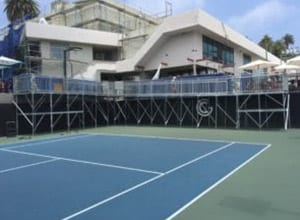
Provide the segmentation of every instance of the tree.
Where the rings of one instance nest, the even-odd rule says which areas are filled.
[[[259,45],[265,49],[266,50],[270,52],[272,51],[272,48],[274,43],[272,38],[268,35],[264,35],[264,36],[260,42],[259,41]]]
[[[280,58],[281,58],[286,48],[285,49],[285,45],[283,41],[282,40],[278,40],[274,42],[272,47],[272,51],[271,52],[276,56]]]
[[[294,56],[294,53],[289,52],[288,50],[292,44],[293,45],[295,43],[294,38],[294,36],[290,34],[287,34],[284,36],[279,40],[273,41],[273,40],[270,36],[266,34],[261,40],[259,43],[259,45],[276,56],[280,58],[288,59]]]
[[[39,12],[38,3],[35,1],[37,0],[5,0],[5,6],[4,11],[6,14],[9,21],[12,22],[22,19],[26,16],[30,16],[32,18],[38,16]]]
[[[283,43],[284,41],[285,48],[286,50],[289,49],[290,45],[293,45],[295,43],[294,38],[294,36],[290,34],[286,34],[282,39]]]

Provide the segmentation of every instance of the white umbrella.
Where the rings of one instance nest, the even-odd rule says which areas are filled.
[[[285,63],[284,63],[280,65],[275,67],[275,70],[279,71],[294,70],[299,70],[300,68],[300,66],[287,64]]]
[[[298,57],[295,57],[287,61],[288,64],[293,65],[300,65],[300,56],[296,56]]]
[[[278,65],[278,63],[262,60],[258,60],[251,62],[247,64],[240,66],[239,69],[248,70],[256,70],[263,69],[271,67]]]

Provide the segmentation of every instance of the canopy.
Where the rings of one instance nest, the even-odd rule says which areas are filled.
[[[287,61],[288,64],[293,65],[299,65],[300,67],[300,56],[297,56]]]
[[[14,59],[13,59],[2,56],[0,56],[0,69],[4,69],[9,68],[14,65],[19,64],[22,62]]]
[[[279,65],[278,64],[278,63],[262,60],[257,60],[252,62],[251,62],[247,64],[240,66],[239,69],[248,70],[254,70],[263,69],[275,66]]]
[[[281,71],[292,70],[299,70],[300,68],[300,66],[295,65],[291,65],[284,63],[280,65],[275,67],[275,70]]]

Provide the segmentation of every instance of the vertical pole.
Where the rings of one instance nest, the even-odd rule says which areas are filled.
[[[290,105],[290,94],[288,94],[287,97],[286,109],[285,118],[285,122],[284,129],[287,130],[288,130],[288,123],[289,119]]]
[[[95,128],[99,127],[98,126],[98,109],[97,111],[98,105],[98,98],[96,93],[95,95],[95,110],[94,108],[95,116]]]
[[[261,105],[261,96],[259,93],[258,98],[258,102],[259,116],[259,129],[263,128],[262,127],[262,120]]]
[[[215,96],[215,127],[217,130],[218,126],[218,96]]]
[[[18,109],[16,109],[16,132],[18,136],[19,134],[19,118],[18,120],[19,117],[18,116],[19,112],[18,114]],[[18,93],[15,97],[15,100],[18,105]]]
[[[63,53],[63,69],[64,79],[68,78],[67,77],[67,50],[64,50]]]
[[[240,114],[239,109],[240,111],[239,101],[239,97],[240,96],[236,95],[236,129],[239,129],[240,127]]]
[[[32,90],[31,95],[31,103],[32,117],[32,136],[36,135],[35,134],[35,114],[34,116],[35,111],[34,98],[34,94]]]
[[[82,94],[82,128],[85,129],[85,113],[84,108],[85,110],[84,104],[85,106],[84,94]]]
[[[54,94],[50,93],[50,123],[51,133],[53,133],[53,95]]]
[[[70,132],[70,99],[68,91],[67,94],[67,103],[66,101],[67,109],[67,122],[68,132]]]

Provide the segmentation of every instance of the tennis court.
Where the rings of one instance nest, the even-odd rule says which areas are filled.
[[[172,219],[212,189],[218,185],[271,146],[266,143],[250,143],[214,140],[162,137],[100,133],[83,133],[1,145],[0,150],[0,219],[129,219]]]

